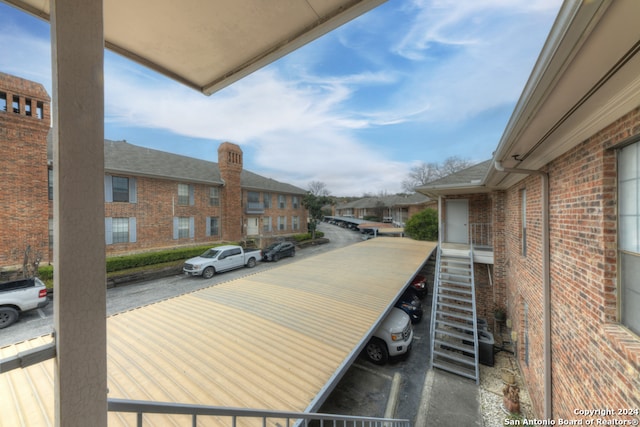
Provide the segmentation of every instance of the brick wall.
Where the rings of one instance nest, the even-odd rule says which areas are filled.
[[[48,205],[47,136],[50,126],[50,99],[42,85],[0,72],[0,97],[6,109],[0,109],[0,168],[3,174],[3,184],[0,188],[0,267],[14,267],[22,265],[26,248],[30,246],[32,262],[35,256],[41,259],[41,264],[49,263],[48,238]],[[14,95],[17,103],[14,113]]]
[[[241,239],[243,235],[244,229],[242,207],[242,201],[241,174],[243,166],[242,150],[235,144],[225,142],[218,147],[218,163],[221,176],[225,183],[221,192],[221,201],[222,215],[221,226],[223,239],[231,241],[237,241]]]
[[[617,324],[617,317],[616,166],[615,151],[609,148],[634,134],[640,133],[640,108],[600,132],[548,165],[550,193],[550,220],[553,412],[555,418],[575,419],[574,409],[623,408],[640,408],[640,338]],[[542,293],[540,177],[528,177],[505,193],[505,252],[500,263],[504,266],[509,314],[518,333],[518,358],[537,414],[543,414],[543,297]],[[521,199],[525,188],[527,201],[527,255],[522,256]]]

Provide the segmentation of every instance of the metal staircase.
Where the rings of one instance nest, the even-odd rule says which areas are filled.
[[[431,321],[431,366],[469,378],[479,382],[479,353],[473,263],[473,251],[471,246],[468,251],[446,251],[439,246],[436,263],[436,272],[434,281],[433,302]]]

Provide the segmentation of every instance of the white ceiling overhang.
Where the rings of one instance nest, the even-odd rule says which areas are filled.
[[[381,4],[384,0],[204,0],[104,0],[104,27],[105,47],[208,95],[225,87]],[[3,0],[31,14],[48,20],[50,12],[49,0]]]
[[[640,13],[640,2],[632,0],[613,1],[607,0],[594,0],[587,2],[566,2],[561,11],[535,67],[494,154],[494,160],[501,162],[504,167],[537,170],[557,158],[633,109],[640,106],[640,27],[636,21]],[[491,168],[483,182],[487,187],[508,188],[526,176],[521,174],[506,174]]]

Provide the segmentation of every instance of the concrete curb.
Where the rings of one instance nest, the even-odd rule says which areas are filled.
[[[419,427],[426,426],[428,417],[430,401],[431,393],[432,393],[435,376],[434,375],[433,369],[429,369],[426,375],[419,406],[415,421],[414,426]]]
[[[389,398],[384,415],[384,418],[395,418],[395,414],[397,406],[400,389],[401,381],[401,375],[396,372],[393,377],[390,391]]]

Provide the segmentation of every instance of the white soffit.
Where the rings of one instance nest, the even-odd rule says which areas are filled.
[[[104,0],[104,22],[105,46],[114,51],[206,94],[210,94],[225,87],[381,4],[386,0],[215,0]],[[3,0],[27,12],[48,20],[50,12],[49,0]]]

